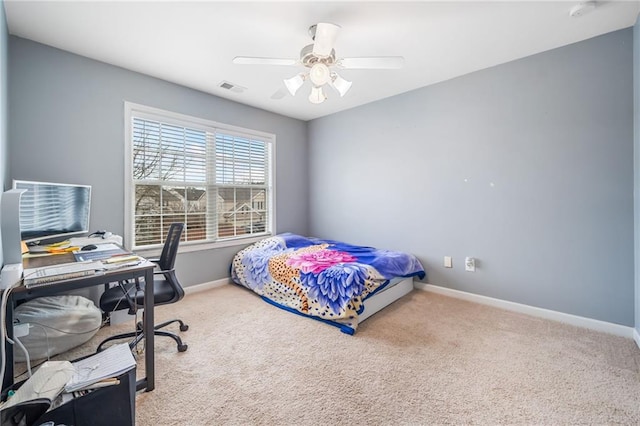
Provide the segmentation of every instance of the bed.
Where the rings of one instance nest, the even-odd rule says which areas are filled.
[[[426,272],[416,257],[406,253],[353,245],[338,241],[306,237],[290,233],[286,233],[263,239],[245,248],[235,255],[231,267],[231,277],[234,282],[255,292],[269,303],[285,310],[322,321],[337,327],[346,334],[353,334],[360,322],[409,292],[413,289],[413,277],[424,278]]]

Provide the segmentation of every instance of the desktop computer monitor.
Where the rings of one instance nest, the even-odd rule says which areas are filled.
[[[13,180],[13,189],[25,189],[20,200],[19,217],[21,240],[27,243],[36,243],[47,239],[54,243],[56,239],[63,239],[69,236],[81,234],[89,232],[90,207],[91,199],[91,186],[18,180]]]

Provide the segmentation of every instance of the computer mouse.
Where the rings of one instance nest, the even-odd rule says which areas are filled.
[[[92,244],[88,244],[90,245],[86,245],[81,248],[81,251],[88,251],[92,250],[97,249],[97,246]]]

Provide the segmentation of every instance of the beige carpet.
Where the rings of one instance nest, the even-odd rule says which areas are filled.
[[[182,334],[189,346],[188,352],[178,354],[172,340],[161,338],[156,339],[156,390],[137,395],[137,425],[184,425],[263,424],[267,425],[370,424],[640,424],[640,349],[630,340],[417,290],[365,321],[353,337],[343,334],[336,328],[274,308],[243,288],[229,285],[187,296],[181,303],[157,308],[156,320],[178,316],[190,324],[190,330]],[[122,325],[101,330],[100,335],[122,329]]]

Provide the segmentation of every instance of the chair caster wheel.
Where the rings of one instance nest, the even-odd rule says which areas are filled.
[[[188,345],[186,344],[181,344],[183,345],[178,345],[178,351],[180,352],[184,352],[188,349]]]
[[[183,325],[182,325],[178,328],[180,328],[180,331],[187,331],[189,328],[189,326],[185,324]]]

